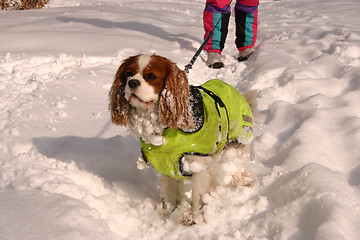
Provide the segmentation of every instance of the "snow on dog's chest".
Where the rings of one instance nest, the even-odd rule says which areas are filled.
[[[164,140],[165,140],[162,135],[164,127],[159,120],[159,115],[155,111],[147,112],[140,113],[134,110],[132,116],[130,120],[129,129],[133,134],[142,138],[145,142],[150,143],[154,145],[159,145],[164,144]]]

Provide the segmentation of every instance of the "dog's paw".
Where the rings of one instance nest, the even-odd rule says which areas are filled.
[[[159,216],[164,217],[169,217],[171,214],[175,209],[175,207],[170,203],[165,203],[164,202],[160,203],[154,204],[154,207]]]
[[[194,216],[191,212],[192,211],[189,211],[185,212],[183,216],[179,219],[179,223],[182,225],[187,226],[192,226],[196,224]]]
[[[197,218],[195,214],[194,215],[191,209],[191,205],[188,203],[184,201],[176,207],[173,212],[172,212],[168,214],[169,220],[173,221],[172,222],[186,226],[191,226],[193,225],[201,222],[201,218]]]
[[[186,226],[191,226],[197,224],[203,224],[207,222],[205,221],[203,211],[191,212],[193,211],[189,210],[185,212],[184,212],[181,218],[179,219],[179,223]]]
[[[231,181],[229,185],[230,186],[233,188],[235,188],[239,186],[250,187],[252,186],[255,180],[253,175],[250,172],[246,171],[240,171],[233,175]]]

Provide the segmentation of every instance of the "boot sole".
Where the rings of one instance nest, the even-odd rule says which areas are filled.
[[[224,67],[224,63],[221,62],[217,62],[215,63],[208,65],[210,67],[208,68],[219,69]]]
[[[239,62],[248,60],[249,57],[238,57],[238,59],[237,59]]]

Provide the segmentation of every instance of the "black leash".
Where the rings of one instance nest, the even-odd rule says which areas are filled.
[[[214,28],[215,30],[218,24],[219,24],[223,17],[225,12],[227,11],[230,6],[232,2],[232,0],[231,0],[229,4],[227,5],[220,18],[216,24],[213,28],[209,33],[208,35],[200,47],[196,52],[189,63],[189,64],[186,65],[184,70],[185,70],[186,73],[189,73],[189,70],[193,68],[192,67],[196,60],[199,55],[209,41],[211,37],[212,37],[214,33]]]

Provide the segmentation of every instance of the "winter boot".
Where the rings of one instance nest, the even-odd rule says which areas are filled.
[[[239,61],[246,61],[250,56],[251,55],[253,54],[254,50],[254,48],[248,48],[243,51],[239,51],[238,60]]]
[[[224,67],[224,63],[222,61],[219,53],[212,52],[208,52],[208,56],[207,61],[206,63],[208,67],[212,68],[217,69]]]

